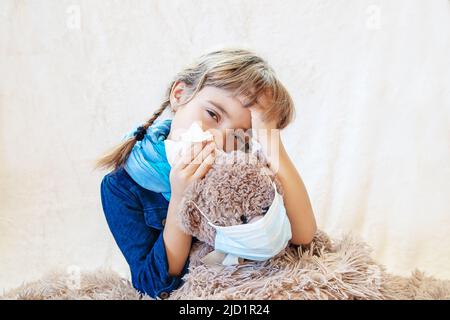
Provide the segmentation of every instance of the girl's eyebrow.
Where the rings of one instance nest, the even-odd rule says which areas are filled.
[[[231,118],[230,116],[223,106],[220,104],[210,100],[205,100],[209,103],[213,105],[217,108],[229,118]]]

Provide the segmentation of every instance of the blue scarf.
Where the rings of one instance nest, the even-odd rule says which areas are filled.
[[[169,177],[171,167],[167,160],[164,141],[169,135],[172,119],[156,121],[148,128],[143,140],[136,142],[124,166],[125,171],[131,176],[134,181],[144,188],[162,194],[167,201],[170,201],[171,191]],[[124,139],[132,137],[137,127],[125,134]]]

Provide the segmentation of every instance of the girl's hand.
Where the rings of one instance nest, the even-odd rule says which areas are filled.
[[[215,159],[215,146],[214,142],[204,142],[191,143],[190,148],[187,148],[175,163],[170,172],[171,196],[165,225],[163,234],[164,244],[167,254],[167,259],[169,267],[168,270],[169,275],[176,276],[180,275],[187,259],[188,259],[192,241],[192,236],[186,233],[180,228],[178,212],[180,208],[181,200],[186,189],[192,182],[203,177],[211,167]]]
[[[263,153],[269,163],[270,168],[276,173],[278,171],[281,142],[280,130],[277,127],[277,121],[276,119],[269,121],[263,121],[262,116],[263,111],[261,107],[258,106],[254,107],[249,107],[251,113],[252,137],[259,143]]]
[[[251,120],[252,130],[259,130],[263,129],[268,130],[273,129],[277,129],[276,123],[276,119],[269,121],[263,121],[262,116],[263,109],[259,106],[249,107],[251,114]]]
[[[204,141],[202,142],[196,142],[191,144],[190,148],[187,149],[176,162],[171,170],[169,180],[170,178],[171,190],[172,196],[178,199],[181,199],[186,189],[191,183],[204,177],[211,167],[215,159],[215,148],[216,146],[214,141]]]

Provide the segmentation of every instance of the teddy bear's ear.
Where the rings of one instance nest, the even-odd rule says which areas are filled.
[[[271,183],[273,182],[275,185],[276,189],[279,194],[284,195],[284,191],[281,183],[277,177],[272,170],[268,167],[263,167],[259,170],[261,170],[261,174],[264,175],[267,180]]]
[[[275,183],[276,187],[277,190],[279,194],[284,195],[284,192],[283,187],[281,183],[277,177],[275,175],[274,178],[273,182]]]
[[[199,227],[201,223],[200,219],[200,215],[198,210],[192,202],[185,197],[184,197],[180,206],[180,210],[178,215],[179,219],[179,225],[182,230],[186,233],[197,237],[199,232]]]
[[[192,200],[185,200],[186,196],[182,202],[182,208],[179,212],[179,223],[180,227],[185,233],[189,234],[206,243],[212,246],[214,245],[215,229],[208,224],[206,219],[203,217],[199,211],[199,209],[196,205]]]

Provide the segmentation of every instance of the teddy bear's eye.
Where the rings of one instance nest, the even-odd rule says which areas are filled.
[[[267,212],[270,207],[271,206],[266,206],[268,207],[264,207],[262,210],[264,215],[266,212]]]
[[[245,215],[241,215],[240,218],[243,224],[246,224],[248,221],[246,216]]]

